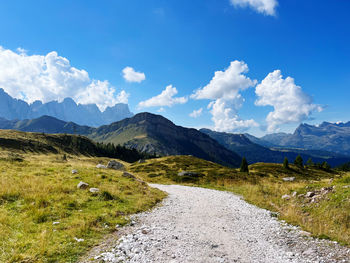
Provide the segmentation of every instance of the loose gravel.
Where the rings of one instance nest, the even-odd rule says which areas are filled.
[[[166,192],[170,195],[163,201],[162,205],[148,212],[142,213],[132,217],[132,226],[128,234],[120,238],[113,248],[95,257],[95,262],[135,262],[139,263],[150,262],[182,262],[219,262],[223,263],[230,262],[265,262],[274,263],[293,262],[297,263],[310,262],[330,263],[335,262],[350,262],[350,249],[331,241],[315,239],[310,237],[308,233],[276,219],[271,212],[249,204],[236,195],[226,192],[193,187],[174,185],[150,185]]]

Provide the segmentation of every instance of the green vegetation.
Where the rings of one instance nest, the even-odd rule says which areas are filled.
[[[350,244],[350,205],[349,201],[350,195],[350,173],[339,173],[316,166],[301,168],[290,163],[287,170],[282,164],[257,163],[249,166],[249,174],[236,169],[229,168],[190,156],[172,156],[148,160],[143,164],[135,163],[128,167],[133,172],[149,182],[170,184],[179,183],[235,192],[243,196],[247,201],[264,208],[277,212],[280,218],[290,223],[299,225],[316,236],[325,236],[346,244]],[[336,186],[333,190],[314,202],[305,196],[306,192],[319,191],[324,187]],[[178,172],[187,171],[204,175],[196,181],[188,182],[181,182],[178,177]],[[286,182],[282,179],[286,177],[295,177],[294,181]],[[289,195],[290,199],[283,199],[282,195]]]
[[[69,154],[75,155],[80,154],[90,156],[117,158],[129,162],[133,162],[142,159],[152,158],[156,156],[145,153],[141,153],[134,149],[129,149],[119,145],[115,145],[111,143],[103,144],[105,143],[96,143],[86,137],[78,135],[56,134],[35,133],[23,132],[11,130],[0,130],[0,148],[14,151],[38,153]]]
[[[298,168],[303,168],[304,167],[303,162],[303,160],[301,156],[299,155],[298,155],[295,160],[294,163]]]
[[[90,156],[100,153],[95,151],[100,149],[88,139],[80,136],[62,135],[50,135],[9,131],[0,131],[0,262],[74,262],[90,248],[100,242],[105,235],[114,231],[117,224],[123,225],[128,222],[127,215],[147,210],[164,198],[165,194],[131,178],[122,177],[123,172],[111,169],[97,169],[96,164],[101,163],[107,164],[110,158]],[[77,186],[80,181],[90,184],[87,189],[78,189]],[[89,187],[100,189],[95,193],[90,192]],[[71,171],[77,169],[77,174]]]
[[[287,157],[285,157],[283,163],[283,168],[287,170],[288,168],[289,170],[289,162]]]
[[[240,172],[250,173],[249,172],[248,163],[245,157],[243,157],[242,160],[240,168]]]
[[[350,171],[350,162],[347,162],[337,167],[336,169],[342,171]]]

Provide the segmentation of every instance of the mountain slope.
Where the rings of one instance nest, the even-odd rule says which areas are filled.
[[[17,121],[11,121],[0,119],[0,129],[13,129],[30,132],[57,133],[77,134],[84,135],[98,142],[119,144],[129,148],[133,148],[146,153],[162,155],[192,155],[207,160],[230,166],[239,166],[242,157],[227,149],[211,138],[195,129],[191,129],[177,126],[162,116],[148,113],[140,113],[131,118],[128,118],[121,121],[95,128],[78,125],[72,122],[65,122],[49,116],[43,116],[37,119]]]
[[[33,132],[52,133],[50,134],[59,133],[75,134],[86,135],[92,133],[95,128],[93,128],[86,126],[81,126],[75,123],[71,122],[66,122],[55,118],[50,116],[43,116],[38,118],[29,120],[13,120],[11,121],[3,119],[0,119],[0,129],[13,129],[21,131],[29,132]]]
[[[133,117],[125,119],[121,121],[97,128],[89,137],[97,141],[119,144],[142,151],[142,152],[155,153],[162,155],[192,155],[207,160],[230,166],[238,166],[241,160],[240,156],[224,147],[207,135],[195,129],[186,128],[176,125],[167,119],[159,115],[155,115],[150,113],[139,113]]]
[[[335,166],[346,162],[350,158],[338,155],[333,153],[322,151],[308,151],[292,149],[268,148],[253,142],[249,139],[243,134],[233,134],[229,133],[219,132],[212,131],[208,129],[201,129],[200,131],[208,135],[217,141],[228,149],[237,153],[242,156],[246,157],[249,163],[263,162],[272,163],[282,163],[285,157],[286,157],[291,161],[295,160],[296,157],[299,153],[305,162],[310,158],[315,162],[321,162],[326,161],[333,166]]]
[[[77,104],[70,98],[65,98],[62,102],[52,101],[47,103],[43,103],[40,101],[36,101],[32,104],[28,104],[24,101],[13,98],[7,94],[4,90],[0,88],[0,117],[10,120],[14,120],[16,119],[20,120],[37,118],[44,115],[52,116],[61,120],[74,122],[81,125],[87,125],[96,127],[104,124],[108,124],[134,115],[129,110],[128,105],[120,103],[112,107],[107,107],[102,113],[95,104],[86,104],[88,105]]]
[[[317,126],[305,124],[301,124],[295,131],[293,134],[285,134],[284,136],[280,136],[277,134],[273,134],[267,135],[261,138],[261,140],[283,147],[290,147],[301,148],[311,150],[322,150],[334,152],[350,156],[350,122],[344,123],[335,123],[323,122],[321,125]]]

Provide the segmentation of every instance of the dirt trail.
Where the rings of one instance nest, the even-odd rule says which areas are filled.
[[[140,214],[135,217],[136,223],[130,230],[130,234],[123,236],[118,242],[113,249],[96,257],[98,262],[223,262],[267,262],[271,263],[296,262],[350,262],[350,250],[340,246],[334,242],[314,239],[308,236],[297,228],[276,220],[269,211],[250,205],[239,197],[230,193],[200,188],[175,185],[151,185],[169,193],[163,204],[152,211]]]

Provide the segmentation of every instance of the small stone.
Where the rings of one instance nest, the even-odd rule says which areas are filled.
[[[74,241],[75,240],[78,242],[83,242],[85,240],[81,238],[74,237]]]
[[[97,163],[96,168],[101,169],[105,169],[108,167],[102,164],[98,164]]]
[[[98,193],[100,191],[99,188],[91,188],[90,187],[89,192],[94,193]]]
[[[74,169],[70,172],[73,174],[77,174],[79,172],[75,169]]]
[[[143,234],[148,234],[148,231],[145,229],[144,229],[140,232]]]
[[[80,181],[77,186],[78,189],[87,189],[89,185],[89,184],[86,183],[82,181]]]
[[[60,224],[60,222],[56,221],[51,224],[55,225]]]
[[[291,182],[295,180],[295,177],[284,177],[286,178],[282,178],[282,180],[287,182]]]
[[[121,163],[114,160],[112,160],[108,162],[107,167],[107,168],[111,169],[120,170],[118,169],[123,169],[124,167],[125,166]]]
[[[292,197],[296,197],[297,196],[297,192],[295,191],[292,193]]]
[[[292,197],[291,196],[286,194],[287,195],[283,195],[282,198],[283,199],[288,200]]]
[[[315,194],[315,192],[307,192],[306,195],[306,197],[313,197]]]
[[[303,252],[303,255],[311,255],[315,253],[316,252],[315,249],[311,248],[308,249]]]

